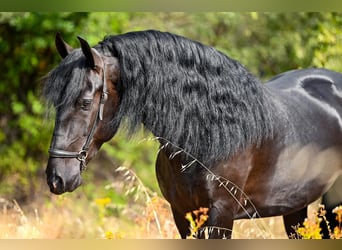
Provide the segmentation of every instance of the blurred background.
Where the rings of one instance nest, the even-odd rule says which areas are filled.
[[[148,12],[80,13],[7,13],[0,13],[0,208],[0,238],[179,238],[167,203],[161,196],[156,180],[154,166],[158,145],[152,140],[153,136],[142,130],[135,138],[128,139],[123,131],[119,131],[118,135],[105,145],[88,167],[87,171],[83,174],[84,184],[74,192],[58,196],[51,194],[46,183],[45,170],[48,156],[47,152],[51,138],[54,120],[53,111],[47,109],[41,94],[42,86],[40,79],[59,63],[60,58],[55,49],[54,40],[56,32],[60,32],[66,41],[74,47],[78,47],[77,35],[82,36],[93,46],[107,35],[113,35],[137,30],[154,29],[176,33],[214,47],[242,63],[254,74],[264,81],[287,70],[311,67],[322,67],[342,72],[342,14],[336,13],[171,13]],[[239,222],[234,238],[285,238],[281,222],[273,218],[250,225],[246,221]]]

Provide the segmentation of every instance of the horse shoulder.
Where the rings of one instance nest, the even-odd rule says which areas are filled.
[[[197,171],[196,166],[190,166],[193,168],[188,171],[183,171],[182,168],[183,164],[180,156],[176,156],[171,159],[170,155],[164,150],[160,150],[157,157],[156,164],[156,174],[158,183],[162,193],[167,200],[171,203],[171,206],[179,206],[179,210],[185,210],[190,211],[198,208],[207,204],[201,200],[205,200],[205,190],[206,188],[204,184],[205,177],[202,175],[201,171]],[[203,199],[200,198],[201,195]]]

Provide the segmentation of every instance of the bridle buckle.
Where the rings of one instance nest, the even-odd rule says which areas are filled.
[[[77,159],[82,162],[83,161],[85,161],[88,155],[87,151],[82,149],[78,154]]]
[[[77,158],[78,161],[79,159],[80,163],[80,171],[82,172],[86,170],[86,159],[88,155],[87,151],[85,150],[81,150],[78,155]]]

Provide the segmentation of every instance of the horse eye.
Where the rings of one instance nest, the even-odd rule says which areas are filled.
[[[89,110],[90,110],[92,102],[92,99],[84,99],[82,100],[81,109],[86,111]]]

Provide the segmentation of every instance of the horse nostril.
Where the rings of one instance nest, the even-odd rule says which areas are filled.
[[[50,191],[55,194],[61,194],[65,192],[65,189],[63,179],[59,176],[53,176],[48,182],[48,183],[50,187]]]
[[[55,179],[52,183],[52,185],[53,189],[57,189],[58,187],[59,179]]]

